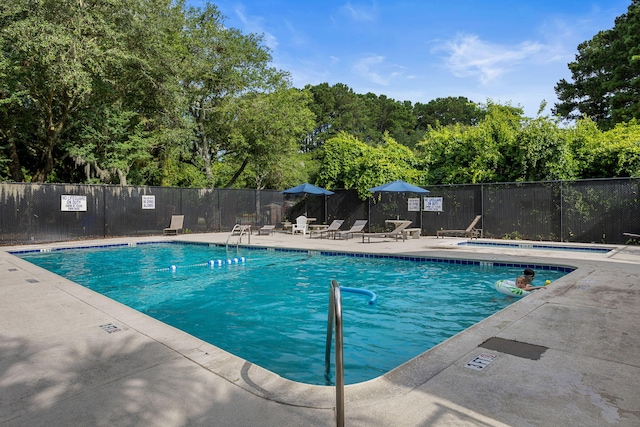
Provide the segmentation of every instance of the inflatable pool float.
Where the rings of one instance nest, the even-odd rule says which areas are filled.
[[[370,305],[374,305],[377,300],[377,295],[373,292],[365,289],[340,286],[340,291],[355,293],[362,294],[366,295],[370,297],[370,299],[368,303]]]
[[[508,280],[499,280],[494,284],[494,288],[499,292],[509,296],[518,297],[522,297],[530,294],[532,291],[525,291],[517,287],[514,281]]]

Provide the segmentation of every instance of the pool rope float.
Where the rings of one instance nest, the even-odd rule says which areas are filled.
[[[520,298],[532,293],[532,291],[526,291],[517,287],[515,281],[509,280],[498,280],[493,286],[497,291],[506,295]],[[545,280],[545,286],[547,286],[552,282],[549,280]]]
[[[180,267],[180,269],[194,267],[207,266],[211,268],[217,267],[221,267],[223,265],[240,264],[245,263],[246,260],[245,257],[237,257],[239,258],[226,259],[226,260],[222,259],[212,260],[207,261],[207,263],[189,265],[181,266],[175,265],[171,265],[167,268],[161,269],[157,271],[168,270],[175,273]]]

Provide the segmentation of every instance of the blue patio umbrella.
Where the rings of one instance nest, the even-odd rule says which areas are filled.
[[[371,188],[367,190],[373,193],[380,192],[409,193],[427,194],[431,192],[425,189],[408,183],[402,180],[397,180],[375,187]],[[420,226],[422,229],[422,211],[420,211]],[[370,211],[370,205],[369,208]]]
[[[325,196],[325,223],[326,221],[327,210],[326,203],[326,196],[335,194],[333,192],[325,189],[308,183],[304,183],[302,184],[288,189],[281,192],[282,194],[305,195],[307,194],[312,195],[320,195]],[[305,216],[307,213],[306,198],[305,200]]]
[[[397,180],[375,187],[371,188],[367,191],[374,192],[404,192],[411,193],[426,194],[430,193],[430,191],[420,187],[413,185],[401,180]]]
[[[316,186],[309,183],[304,183],[297,186],[283,191],[280,193],[285,194],[301,194],[322,195],[330,195],[334,194],[333,192]]]

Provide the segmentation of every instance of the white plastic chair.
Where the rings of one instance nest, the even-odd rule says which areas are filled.
[[[296,218],[296,223],[292,225],[292,234],[295,234],[297,230],[298,231],[302,233],[304,235],[306,235],[307,225],[307,217],[303,215],[300,216]]]

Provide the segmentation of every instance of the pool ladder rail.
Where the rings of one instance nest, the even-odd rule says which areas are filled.
[[[375,304],[377,297],[373,292],[364,289],[345,287],[341,287],[336,280],[331,280],[330,293],[325,358],[325,377],[328,382],[330,370],[330,359],[332,339],[332,333],[335,325],[335,374],[336,378],[335,382],[336,394],[336,427],[344,427],[344,374],[342,306],[341,291],[366,295],[370,297],[368,304],[371,305]]]
[[[235,244],[237,249],[242,240],[243,235],[246,235],[248,238],[248,242],[250,245],[251,225],[235,224],[228,237],[225,246],[228,251],[229,242],[232,237],[236,235],[239,236]]]
[[[325,359],[325,376],[328,380],[330,368],[330,358],[332,338],[332,334],[335,321],[335,374],[336,378],[335,382],[336,396],[336,427],[344,427],[344,372],[343,349],[342,318],[342,309],[340,285],[336,280],[331,280],[328,319]]]

